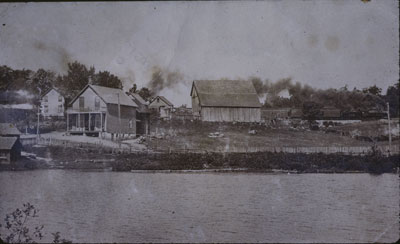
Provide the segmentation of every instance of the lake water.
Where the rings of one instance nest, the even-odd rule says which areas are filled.
[[[289,174],[221,173],[132,173],[110,172],[86,172],[70,170],[37,170],[21,172],[0,172],[0,220],[25,202],[31,202],[39,211],[39,217],[31,222],[32,226],[38,223],[44,224],[45,240],[51,241],[51,232],[59,231],[63,237],[76,242],[363,242],[395,242],[399,237],[399,180],[396,174],[385,174],[378,176],[366,174]]]

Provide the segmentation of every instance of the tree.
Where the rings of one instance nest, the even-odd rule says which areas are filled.
[[[382,89],[378,87],[375,85],[371,86],[367,88],[365,88],[361,91],[363,91],[363,93],[367,93],[377,96],[381,95]]]
[[[153,94],[148,88],[144,87],[140,89],[138,93],[141,97],[147,101],[150,101],[151,97],[152,99]]]
[[[397,83],[397,84],[388,87],[385,98],[386,102],[389,102],[390,108],[390,115],[393,117],[397,117],[399,116],[399,112],[400,88],[400,82]]]
[[[113,88],[114,88],[122,89],[122,83],[120,79],[116,76],[107,71],[100,71],[99,73],[94,75],[93,82],[92,84],[102,86]]]
[[[43,237],[43,232],[44,226],[42,225],[35,227],[33,232],[30,232],[30,230],[27,226],[27,223],[34,218],[38,217],[37,213],[39,212],[33,205],[28,202],[24,204],[22,209],[17,208],[14,212],[6,215],[4,228],[0,223],[0,227],[7,229],[0,232],[0,243],[6,242],[9,243],[35,243],[34,239],[38,238],[40,241]],[[54,239],[52,243],[73,243],[68,240],[61,237],[59,232],[51,233]],[[1,233],[6,234],[3,238]]]
[[[323,105],[312,101],[307,101],[303,103],[303,114],[305,118],[311,122],[311,121],[315,120],[320,113],[320,109],[324,106]]]
[[[7,236],[5,236],[5,241],[8,243],[32,243],[34,237],[42,239],[43,235],[42,233],[43,225],[34,227],[36,228],[32,236],[29,229],[26,225],[28,221],[33,218],[37,217],[37,211],[34,206],[29,203],[24,204],[22,209],[17,208],[13,213],[7,214],[5,219],[6,223],[5,227],[9,232]]]
[[[34,89],[34,93],[39,96],[42,95],[48,90],[53,87],[56,79],[56,77],[55,73],[51,71],[47,71],[43,69],[38,69],[34,74],[32,78],[33,79],[28,80],[28,85]]]
[[[73,97],[89,83],[89,79],[93,79],[95,73],[95,69],[94,67],[90,67],[89,69],[84,65],[76,61],[72,63],[68,63],[68,68],[67,75],[63,76],[61,85],[63,86],[63,90],[67,93],[65,95],[68,97]]]
[[[137,91],[137,85],[134,83],[132,87],[132,88],[129,89],[129,92],[132,93],[136,93]]]

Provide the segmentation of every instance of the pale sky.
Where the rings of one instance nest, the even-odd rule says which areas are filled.
[[[151,76],[151,68],[156,65],[168,70],[182,72],[185,82],[173,88],[164,90],[159,94],[164,95],[176,105],[185,104],[191,105],[189,96],[191,81],[195,79],[244,78],[255,76],[273,81],[286,77],[317,88],[339,88],[347,84],[351,90],[354,86],[361,88],[375,84],[385,89],[399,80],[399,27],[398,4],[396,0],[375,0],[365,3],[360,0],[318,0],[314,1],[270,0],[272,1],[212,2],[126,2],[76,3],[72,2],[56,3],[0,3],[0,65],[7,65],[15,69],[26,68],[36,70],[40,68],[48,69],[61,73],[65,72],[67,63],[76,60],[88,66],[94,65],[97,70],[107,70],[121,78],[127,90],[134,80],[140,87],[147,84]]]

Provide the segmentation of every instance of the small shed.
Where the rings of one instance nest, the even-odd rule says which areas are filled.
[[[150,111],[148,107],[148,102],[147,102],[137,93],[127,93],[127,95],[139,106],[136,110],[136,126],[137,134],[140,135],[146,135],[150,133]]]
[[[0,139],[0,164],[10,164],[11,162],[15,162],[21,155],[22,146],[17,137],[5,137],[1,136]]]
[[[195,80],[192,84],[191,92],[193,116],[198,117],[203,121],[224,122],[259,122],[261,119],[261,105],[259,101],[258,96],[252,82],[241,80]]]

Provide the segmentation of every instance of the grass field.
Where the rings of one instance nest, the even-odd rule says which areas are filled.
[[[249,125],[241,124],[231,125],[215,123],[186,122],[185,124],[163,122],[152,126],[153,133],[164,135],[158,138],[153,137],[148,145],[153,148],[168,150],[183,149],[193,149],[211,151],[226,151],[227,148],[240,151],[246,151],[246,148],[273,147],[304,147],[345,146],[374,146],[373,142],[358,140],[348,135],[343,135],[339,132],[359,130],[361,135],[373,134],[375,135],[384,134],[387,127],[385,123],[377,121],[370,121],[331,127],[330,132],[334,129],[334,133],[329,133],[324,129],[313,131],[306,129],[295,129],[284,123],[271,127],[256,125]],[[223,137],[209,137],[209,133],[221,132]],[[389,142],[379,141],[377,145],[385,145]],[[255,134],[250,134],[249,130],[255,130]],[[393,123],[393,129],[397,124]]]

